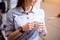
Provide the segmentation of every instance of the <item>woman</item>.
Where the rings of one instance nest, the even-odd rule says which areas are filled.
[[[39,9],[38,11],[34,6],[37,1],[38,0],[18,0],[18,2],[16,8],[14,8],[7,13],[7,22],[6,31],[6,35],[8,38],[8,40],[38,40],[39,35],[40,33],[40,37],[41,37],[45,36],[46,32],[46,30],[44,20],[44,15],[42,11]],[[36,31],[36,25],[35,26],[36,22],[36,21],[40,22],[37,24],[37,26],[38,24],[37,29],[39,29],[39,31]],[[41,13],[39,12],[41,11]]]

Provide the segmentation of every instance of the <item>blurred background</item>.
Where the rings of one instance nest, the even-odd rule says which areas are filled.
[[[35,8],[39,8],[44,10],[45,14],[45,20],[46,26],[48,33],[46,37],[44,38],[46,39],[39,39],[42,40],[60,40],[60,0],[38,0],[38,1],[35,6],[37,7]],[[0,0],[0,2],[4,2],[5,4],[5,11],[6,12],[2,13],[2,21],[5,26],[6,24],[6,13],[7,13],[9,9],[11,9],[15,7],[17,3],[17,0]],[[4,30],[2,30],[2,33],[5,39],[6,40],[7,40],[4,33]]]

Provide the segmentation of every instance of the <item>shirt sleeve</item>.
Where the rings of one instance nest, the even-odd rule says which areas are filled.
[[[5,33],[7,37],[13,30],[13,21],[12,12],[10,10],[7,14],[6,19],[7,17],[6,24],[6,28]]]

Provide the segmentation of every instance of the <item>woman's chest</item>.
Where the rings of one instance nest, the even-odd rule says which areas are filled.
[[[21,15],[19,16],[15,15],[15,21],[18,25],[22,26],[26,24],[27,22],[36,21],[40,21],[41,20],[41,16],[37,14],[31,14],[27,15]]]

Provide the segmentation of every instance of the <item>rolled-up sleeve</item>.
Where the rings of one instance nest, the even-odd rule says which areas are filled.
[[[10,10],[7,14],[6,18],[7,18],[6,24],[6,28],[5,33],[7,37],[13,30],[13,23],[12,12]]]

